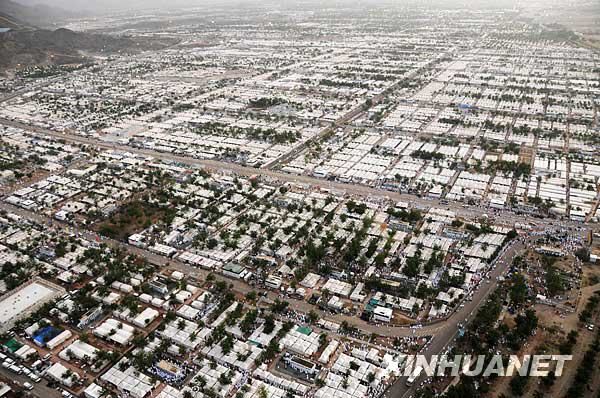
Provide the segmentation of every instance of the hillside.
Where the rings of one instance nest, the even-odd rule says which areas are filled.
[[[13,29],[29,29],[33,27],[42,27],[51,26],[57,22],[75,14],[57,7],[45,5],[35,5],[29,6],[21,4],[11,0],[0,0],[0,27],[7,27]]]
[[[134,53],[146,50],[158,50],[174,43],[168,39],[137,38],[80,33],[65,29],[49,30],[35,29],[37,30],[18,30],[0,34],[0,70],[16,67],[39,65],[55,65],[77,63],[86,61],[86,57],[81,54],[108,55],[118,53]]]

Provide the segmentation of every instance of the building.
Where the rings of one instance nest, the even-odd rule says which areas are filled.
[[[98,306],[88,311],[87,313],[82,316],[77,325],[78,329],[84,329],[90,325],[90,324],[99,319],[102,314],[103,314],[103,310],[102,306]]]
[[[236,263],[229,263],[222,268],[222,273],[226,276],[236,279],[246,279],[247,276],[249,272],[246,269],[246,268]]]
[[[390,323],[393,318],[393,310],[390,308],[379,306],[378,306],[374,308],[373,313],[373,319],[377,321],[381,322]]]
[[[266,279],[265,282],[265,286],[271,289],[277,290],[281,287],[282,283],[282,278],[278,276],[273,275],[269,275]]]
[[[4,383],[0,383],[0,397],[3,397],[8,395],[12,390],[8,385]],[[0,28],[0,32],[1,34],[1,30]]]
[[[94,383],[92,383],[85,389],[84,393],[86,398],[100,398],[106,395],[104,393],[104,388]]]
[[[44,371],[44,375],[49,378],[68,387],[72,387],[79,378],[79,377],[76,373],[72,373],[72,376],[67,378],[63,377],[68,371],[66,367],[61,364],[57,362],[49,368]]]
[[[154,253],[167,257],[172,257],[178,252],[175,248],[165,245],[157,243],[153,246],[150,247],[149,250]]]
[[[286,365],[298,372],[305,374],[311,377],[315,377],[319,372],[319,367],[315,364],[307,360],[294,355],[291,355],[287,352],[284,357],[284,361]]]
[[[535,251],[540,254],[557,257],[565,257],[566,253],[562,250],[558,248],[547,246],[541,246],[537,248],[536,247]]]
[[[143,235],[139,234],[134,234],[130,236],[129,236],[128,240],[129,244],[130,244],[137,247],[145,248],[147,246],[144,242],[145,238]]]
[[[168,294],[169,290],[167,285],[159,281],[155,280],[151,281],[148,284],[152,291],[153,291],[164,296],[164,295]]]
[[[36,277],[34,280],[21,286],[4,296],[0,301],[0,333],[5,332],[12,328],[15,322],[26,317],[44,304],[56,299],[66,292],[62,287]]]
[[[54,217],[54,218],[59,221],[66,221],[69,215],[69,213],[63,210],[61,210],[57,212],[56,213]]]

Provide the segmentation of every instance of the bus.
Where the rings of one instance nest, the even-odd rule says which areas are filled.
[[[423,370],[423,367],[419,366],[417,366],[413,371],[406,381],[406,385],[409,387],[413,385],[413,384],[417,379],[420,375]]]

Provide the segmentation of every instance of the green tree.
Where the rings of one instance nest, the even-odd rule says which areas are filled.
[[[525,278],[522,274],[514,274],[511,280],[510,295],[511,300],[515,305],[519,305],[523,304],[526,300],[528,296],[528,289]]]

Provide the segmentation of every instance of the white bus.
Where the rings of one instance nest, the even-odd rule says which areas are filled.
[[[423,367],[419,366],[417,366],[413,371],[406,381],[406,385],[409,387],[413,385],[413,384],[420,375],[423,370]]]

